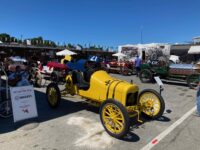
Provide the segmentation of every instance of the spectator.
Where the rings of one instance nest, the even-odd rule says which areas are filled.
[[[8,82],[10,86],[23,86],[30,85],[29,81],[28,80],[28,73],[26,71],[22,71],[20,67],[21,66],[16,66],[15,72],[12,72],[8,77]]]
[[[200,78],[199,76],[199,81],[197,89],[197,95],[196,99],[197,111],[195,114],[195,116],[196,116],[200,117]]]
[[[138,76],[140,72],[141,68],[141,60],[137,54],[135,61],[136,76],[137,75]]]

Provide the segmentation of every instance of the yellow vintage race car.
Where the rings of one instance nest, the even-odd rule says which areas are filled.
[[[66,82],[65,89],[61,91],[56,83],[50,83],[47,88],[46,92],[47,98],[49,104],[52,108],[56,108],[59,104],[61,100],[61,97],[67,94],[75,95],[79,95],[87,101],[100,107],[100,118],[101,122],[107,133],[116,138],[122,138],[129,132],[130,124],[130,118],[137,117],[138,122],[141,122],[140,118],[141,114],[143,114],[150,118],[154,119],[160,117],[163,113],[165,108],[165,104],[163,99],[161,95],[157,92],[155,90],[149,89],[144,90],[139,93],[139,89],[137,85],[128,83],[128,82],[118,79],[112,77],[104,71],[100,70],[92,73],[89,75],[84,75],[80,72],[76,71],[73,71],[66,76]]]

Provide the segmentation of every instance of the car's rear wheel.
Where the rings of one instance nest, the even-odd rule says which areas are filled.
[[[50,77],[52,82],[54,82],[58,83],[59,82],[59,78],[57,74],[58,73],[53,72],[51,75],[51,77]]]
[[[116,138],[123,138],[129,132],[130,124],[128,112],[127,112],[125,107],[119,102],[115,100],[111,99],[104,101],[102,105],[101,104],[100,113],[100,118],[103,125],[108,134]]]
[[[157,91],[150,89],[145,89],[147,90],[143,90],[139,95],[139,103],[142,109],[142,113],[149,118],[154,119],[158,118],[162,116],[165,109],[165,103],[162,97]]]
[[[145,69],[141,71],[139,75],[139,77],[141,81],[141,82],[145,83],[152,82],[152,80],[153,76],[151,71],[146,69]]]
[[[44,78],[42,78],[41,81],[41,87],[45,87],[46,83],[46,79]]]
[[[56,83],[50,83],[47,87],[46,93],[47,97],[47,100],[50,107],[55,108],[58,106],[61,100],[61,96],[60,91]]]
[[[199,80],[199,79],[198,75],[194,74],[193,74],[187,77],[187,83],[190,88],[193,89],[196,87],[197,87]]]
[[[35,85],[38,87],[44,87],[46,83],[46,81],[44,77],[42,77],[44,76],[40,74],[40,75],[37,76],[36,74],[35,81]]]

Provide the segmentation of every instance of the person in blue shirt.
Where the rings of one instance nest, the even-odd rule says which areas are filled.
[[[196,87],[197,91],[197,95],[196,100],[197,110],[195,114],[195,116],[196,116],[200,117],[200,75],[199,77],[199,81],[197,89]]]
[[[141,68],[141,62],[142,62],[138,55],[137,55],[135,60],[135,64],[136,74],[138,76],[140,72]]]

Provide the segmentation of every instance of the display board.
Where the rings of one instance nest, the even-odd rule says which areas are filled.
[[[38,115],[35,98],[34,90],[33,86],[29,85],[31,86],[12,87],[10,88],[10,92],[11,96],[12,106],[13,112],[14,122],[22,121],[23,120],[37,117]]]

